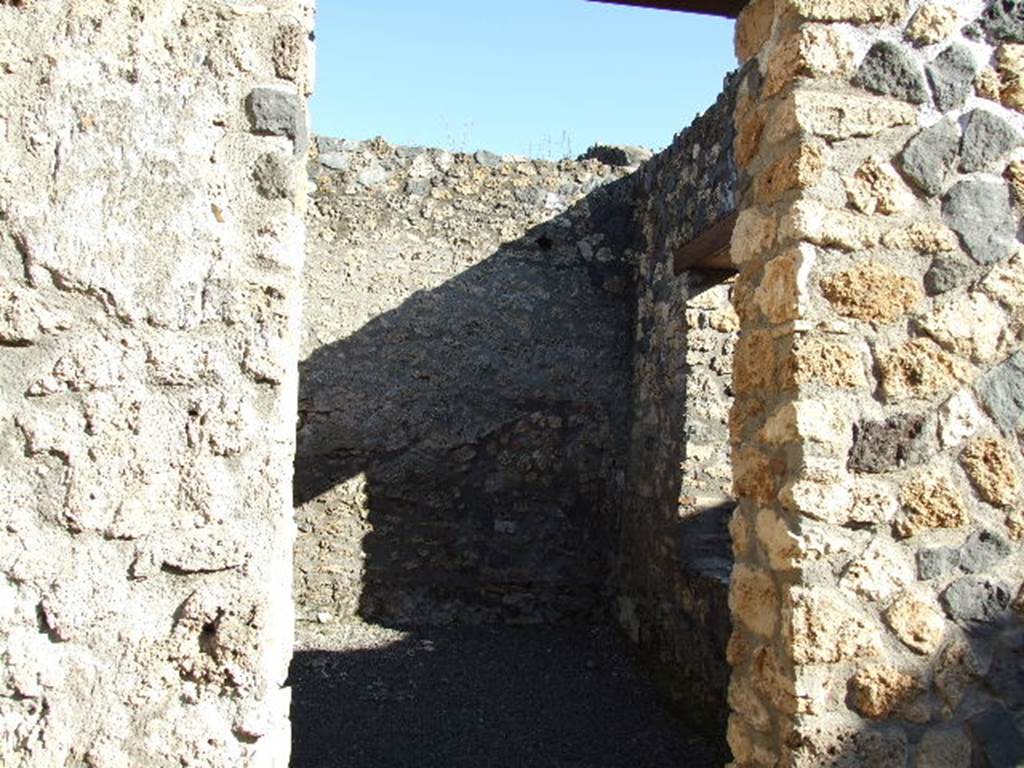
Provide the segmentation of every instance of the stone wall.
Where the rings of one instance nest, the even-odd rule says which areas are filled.
[[[644,166],[638,177],[637,218],[645,242],[639,261],[632,389],[632,410],[627,489],[622,508],[617,559],[617,616],[647,662],[650,672],[678,711],[713,737],[721,738],[725,731],[728,670],[724,652],[729,632],[727,597],[731,557],[727,521],[732,508],[727,421],[730,399],[731,360],[738,321],[730,303],[731,280],[728,274],[693,269],[675,276],[672,261],[677,250],[734,210],[736,172],[732,157],[732,117],[737,79],[732,77],[715,105],[677,136],[672,145]]]
[[[310,170],[317,189],[311,209],[296,485],[300,534],[296,562],[296,598],[301,618],[313,622],[356,616],[398,625],[460,621],[552,621],[598,617],[612,595],[614,610],[676,709],[710,733],[724,735],[726,716],[730,493],[727,421],[732,351],[739,322],[731,306],[729,275],[695,270],[675,277],[672,264],[675,251],[734,210],[736,177],[731,119],[738,78],[732,78],[720,100],[665,151],[636,169],[627,156],[605,148],[583,161],[555,163],[320,138]]]
[[[317,189],[308,216],[310,235],[301,372],[296,489],[298,525],[296,595],[301,619],[359,616],[395,625],[501,620],[531,622],[590,618],[600,611],[608,581],[611,523],[620,497],[625,461],[635,264],[630,169],[591,160],[558,163],[402,147],[321,139],[309,169]]]
[[[1022,654],[1024,647],[1021,493],[1024,379],[1020,340],[1024,275],[1020,243],[1021,71],[1022,7],[1018,2],[908,2],[904,0],[753,0],[739,20],[736,45],[742,59],[754,59],[738,95],[736,154],[745,178],[731,254],[740,271],[734,297],[742,328],[733,364],[736,400],[731,419],[737,511],[732,522],[734,549],[729,740],[738,766],[1010,766],[1024,762]]]
[[[293,530],[289,500],[296,391],[297,282],[303,254],[305,100],[310,84],[311,2],[209,2],[53,0],[0,3],[0,459],[0,760],[4,766],[285,766],[289,760],[288,693],[283,687],[292,641],[289,577]]]

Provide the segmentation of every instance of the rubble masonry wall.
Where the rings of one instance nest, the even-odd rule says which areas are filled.
[[[1019,3],[909,2],[905,0],[754,0],[742,14],[737,30],[737,50],[748,65],[735,108],[741,215],[732,240],[732,256],[740,271],[734,297],[742,328],[732,368],[736,399],[731,418],[735,488],[740,503],[731,528],[736,560],[730,595],[733,616],[730,742],[738,766],[990,766],[1018,764],[1022,758],[1022,594],[1021,441],[1024,422],[1024,365],[1021,358],[1023,260],[1020,253],[1021,7]]]

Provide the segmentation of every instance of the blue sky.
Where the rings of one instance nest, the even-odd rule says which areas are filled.
[[[380,135],[392,143],[442,147],[460,151],[486,150],[554,159],[579,154],[595,142],[643,145],[659,149],[716,99],[724,74],[734,68],[731,21],[707,16],[616,6],[582,0],[319,0],[317,18],[317,82],[312,104],[313,128],[318,134],[362,140]]]

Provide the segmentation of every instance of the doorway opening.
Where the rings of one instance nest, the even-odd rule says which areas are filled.
[[[297,525],[295,588],[298,646],[292,673],[294,766],[353,765],[637,765],[720,765],[724,759],[729,481],[726,426],[732,338],[736,330],[727,275],[698,269],[675,275],[675,253],[732,210],[735,175],[731,159],[732,79],[714,106],[657,155],[630,147],[597,147],[578,158],[546,159],[395,145],[381,139],[317,138],[312,154],[295,491]]]

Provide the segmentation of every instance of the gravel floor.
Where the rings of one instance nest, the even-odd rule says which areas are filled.
[[[457,627],[404,633],[363,624],[300,627],[300,645],[291,669],[293,741],[292,768],[558,768],[710,768],[723,764],[708,744],[683,729],[659,704],[651,686],[637,673],[619,636],[609,628],[515,627]]]

